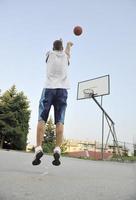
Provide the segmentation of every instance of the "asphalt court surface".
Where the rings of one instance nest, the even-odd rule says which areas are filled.
[[[37,166],[32,166],[31,163],[34,155],[33,153],[29,153],[13,151],[0,150],[0,200],[67,200],[136,200],[136,163],[125,163],[102,161],[93,161],[62,157],[61,160],[62,164],[58,167],[52,165],[52,156],[44,155],[41,165]]]

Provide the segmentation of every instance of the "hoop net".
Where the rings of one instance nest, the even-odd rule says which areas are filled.
[[[94,93],[93,89],[87,88],[89,89],[84,89],[83,91],[85,99],[86,98],[93,98],[91,97],[95,94]]]

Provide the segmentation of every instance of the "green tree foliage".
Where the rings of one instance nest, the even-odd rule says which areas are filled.
[[[133,145],[134,149],[134,156],[136,156],[136,144]]]
[[[55,126],[53,122],[52,117],[50,117],[46,124],[46,128],[44,138],[43,148],[44,152],[48,153],[52,153],[53,150],[55,146],[55,138],[56,140],[55,131]]]
[[[14,85],[2,95],[0,97],[0,131],[1,147],[3,147],[4,143],[5,142],[10,143],[12,149],[16,149],[21,150],[25,149],[27,140],[27,136],[29,129],[29,122],[30,116],[29,103],[27,98],[24,94],[23,92],[17,92],[15,85]]]

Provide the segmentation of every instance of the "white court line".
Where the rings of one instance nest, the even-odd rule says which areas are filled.
[[[48,175],[50,173],[47,171],[43,173],[42,172],[41,176]]]

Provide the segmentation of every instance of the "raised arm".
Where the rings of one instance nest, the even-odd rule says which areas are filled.
[[[70,58],[70,52],[71,48],[73,45],[73,43],[69,41],[69,43],[68,41],[65,49],[65,53],[69,56],[67,57]]]

